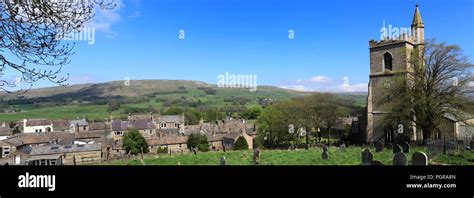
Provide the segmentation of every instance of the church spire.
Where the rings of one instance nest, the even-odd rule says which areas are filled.
[[[424,23],[423,23],[419,9],[419,7],[417,3],[414,16],[412,24],[412,28],[413,27],[423,28],[424,27]]]
[[[424,24],[421,18],[421,16],[418,5],[416,5],[415,13],[411,27],[412,35],[412,37],[416,44],[424,44]]]

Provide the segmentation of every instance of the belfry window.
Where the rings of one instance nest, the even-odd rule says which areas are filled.
[[[387,53],[384,54],[384,66],[385,70],[392,70],[392,56],[391,54],[387,52]]]

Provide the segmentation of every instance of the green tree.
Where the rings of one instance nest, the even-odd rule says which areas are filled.
[[[341,117],[348,115],[347,108],[343,105],[348,105],[336,95],[325,93],[317,93],[312,95],[287,101],[274,103],[264,109],[258,119],[257,124],[259,125],[257,138],[256,141],[260,143],[265,147],[271,147],[284,146],[290,144],[297,143],[303,139],[298,132],[298,130],[304,128],[306,131],[306,143],[310,143],[312,133],[310,134],[312,128],[316,129],[323,127],[330,129],[341,121]],[[295,132],[291,135],[288,130],[290,124],[294,125]]]
[[[337,125],[341,124],[341,118],[347,116],[348,114],[347,109],[339,105],[338,106],[337,100],[338,100],[333,94],[332,96],[325,98],[323,102],[320,106],[318,110],[318,113],[321,119],[324,126],[327,130],[328,145],[329,143],[330,145],[330,140],[331,128],[332,128]]]
[[[191,109],[186,109],[184,113],[186,125],[197,125],[202,117],[203,117],[201,113],[197,110],[193,108],[189,108]]]
[[[219,108],[214,107],[210,107],[210,108],[205,109],[204,114],[204,119],[207,121],[211,122],[215,122],[215,121],[223,119],[224,117],[223,113],[220,110],[219,112]]]
[[[233,149],[234,150],[248,150],[249,148],[249,146],[246,140],[243,136],[240,136],[236,141],[234,144]]]
[[[108,108],[107,111],[110,112],[115,111],[119,109],[120,109],[121,105],[119,101],[115,100],[109,100],[107,106],[108,104]]]
[[[188,148],[192,150],[192,149],[196,148],[200,150],[198,151],[206,152],[210,150],[209,148],[209,144],[207,138],[207,136],[200,134],[192,134],[188,137],[187,144]]]
[[[173,107],[168,108],[163,114],[164,115],[180,115],[184,113],[184,110],[182,108],[171,106]]]
[[[257,119],[260,115],[262,111],[262,110],[259,106],[255,106],[255,107],[250,108],[245,111],[242,116],[246,119],[251,120]]]
[[[385,116],[384,121],[388,124],[396,125],[403,124],[405,129],[415,127],[422,130],[424,144],[432,136],[434,132],[443,132],[439,124],[445,116],[451,116],[460,121],[466,121],[466,111],[472,102],[470,96],[474,91],[469,85],[473,80],[471,71],[474,66],[462,52],[459,46],[442,43],[437,43],[434,39],[426,42],[424,49],[416,49],[411,52],[409,62],[412,68],[398,75],[393,82],[388,82],[386,87],[387,99],[380,99],[376,102],[381,103],[385,103],[389,113]]]
[[[291,135],[288,132],[288,118],[284,111],[285,107],[289,102],[283,102],[281,103],[276,103],[269,106],[264,110],[257,121],[258,126],[257,137],[258,141],[266,148],[274,148],[280,145],[288,144],[291,139]]]
[[[138,130],[134,129],[131,129],[124,134],[123,139],[123,148],[126,152],[131,154],[136,155],[142,152],[142,148],[143,149],[143,153],[147,153],[149,152],[148,145],[145,139]]]

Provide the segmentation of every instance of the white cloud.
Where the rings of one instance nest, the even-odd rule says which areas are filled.
[[[296,80],[296,83],[299,84],[326,84],[331,82],[331,78],[327,77],[328,76],[316,75],[318,76],[314,76],[309,79],[305,80],[304,79],[300,79]]]
[[[279,86],[281,88],[299,91],[308,91],[329,92],[337,93],[346,92],[368,92],[368,84],[364,83],[350,84],[348,77],[343,77],[341,81],[333,81],[330,77],[319,75],[310,78],[306,80],[302,79],[297,79],[296,81],[290,82],[286,81],[281,83]]]
[[[95,15],[91,22],[86,26],[89,27],[94,28],[98,31],[100,31],[106,33],[106,37],[111,38],[115,38],[118,34],[112,30],[112,25],[120,21],[121,19],[120,10],[125,6],[122,1],[123,0],[116,0],[114,1],[116,5],[113,9],[101,9],[101,8],[97,6],[94,10]]]
[[[332,80],[328,77],[324,76],[314,76],[308,81],[315,83],[328,83]]]
[[[298,91],[313,91],[307,88],[303,85],[290,85],[288,86],[279,86],[280,88],[293,90]]]
[[[366,83],[360,83],[356,84],[352,84],[354,85],[346,84],[340,85],[336,87],[335,88],[333,92],[367,92],[368,90],[368,84]]]

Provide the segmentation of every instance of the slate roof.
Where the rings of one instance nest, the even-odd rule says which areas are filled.
[[[85,139],[90,139],[106,137],[109,133],[110,132],[105,131],[90,131],[88,132],[79,132],[75,133],[75,138],[76,140]]]
[[[17,134],[14,136],[3,141],[6,141],[12,144],[17,146],[34,144],[38,144],[49,143],[53,140],[56,140],[59,145],[68,145],[73,143],[75,138],[73,133],[63,132],[51,132],[47,133],[43,133],[39,134],[33,133],[27,133]]]
[[[73,120],[69,121],[69,124],[73,125],[84,126],[88,126],[89,124],[85,118],[77,120]]]
[[[54,132],[55,131],[63,131],[70,130],[70,126],[68,121],[66,120],[53,120],[52,123]]]
[[[466,121],[470,119],[474,118],[474,116],[464,112],[460,112],[457,118],[455,115],[454,115],[450,113],[446,113],[443,115],[445,118],[450,120],[454,122],[462,121]]]
[[[183,116],[181,115],[161,115],[160,117],[159,115],[158,121],[159,123],[166,122],[166,123],[173,122],[173,123],[178,122],[182,122],[180,123],[184,122]]]
[[[123,131],[129,129],[129,121],[114,120],[112,123],[112,130],[115,131]]]
[[[93,122],[95,123],[90,123],[89,126],[89,131],[105,130],[109,129],[108,128],[107,124],[104,122]]]
[[[31,155],[29,156],[40,155],[60,154],[63,153],[81,152],[92,151],[100,151],[101,149],[101,144],[97,143],[93,144],[77,145],[68,145],[64,146],[58,145],[51,145],[35,147],[26,147],[20,150],[22,152]]]
[[[226,134],[226,136],[225,134],[223,138],[236,140],[236,139],[242,135],[242,132],[238,131],[234,131],[232,132]]]
[[[208,142],[211,142],[222,141],[222,140],[225,135],[226,134],[217,134],[213,135],[207,135]]]
[[[182,144],[186,144],[188,139],[188,136],[164,136],[166,137],[158,138],[156,137],[147,139],[147,141],[148,145],[153,146],[163,145]]]
[[[52,123],[52,121],[45,119],[30,119],[26,121],[26,126],[38,126],[51,125]]]
[[[141,130],[148,129],[155,129],[155,123],[153,122],[149,119],[140,119],[132,121],[132,128]]]

